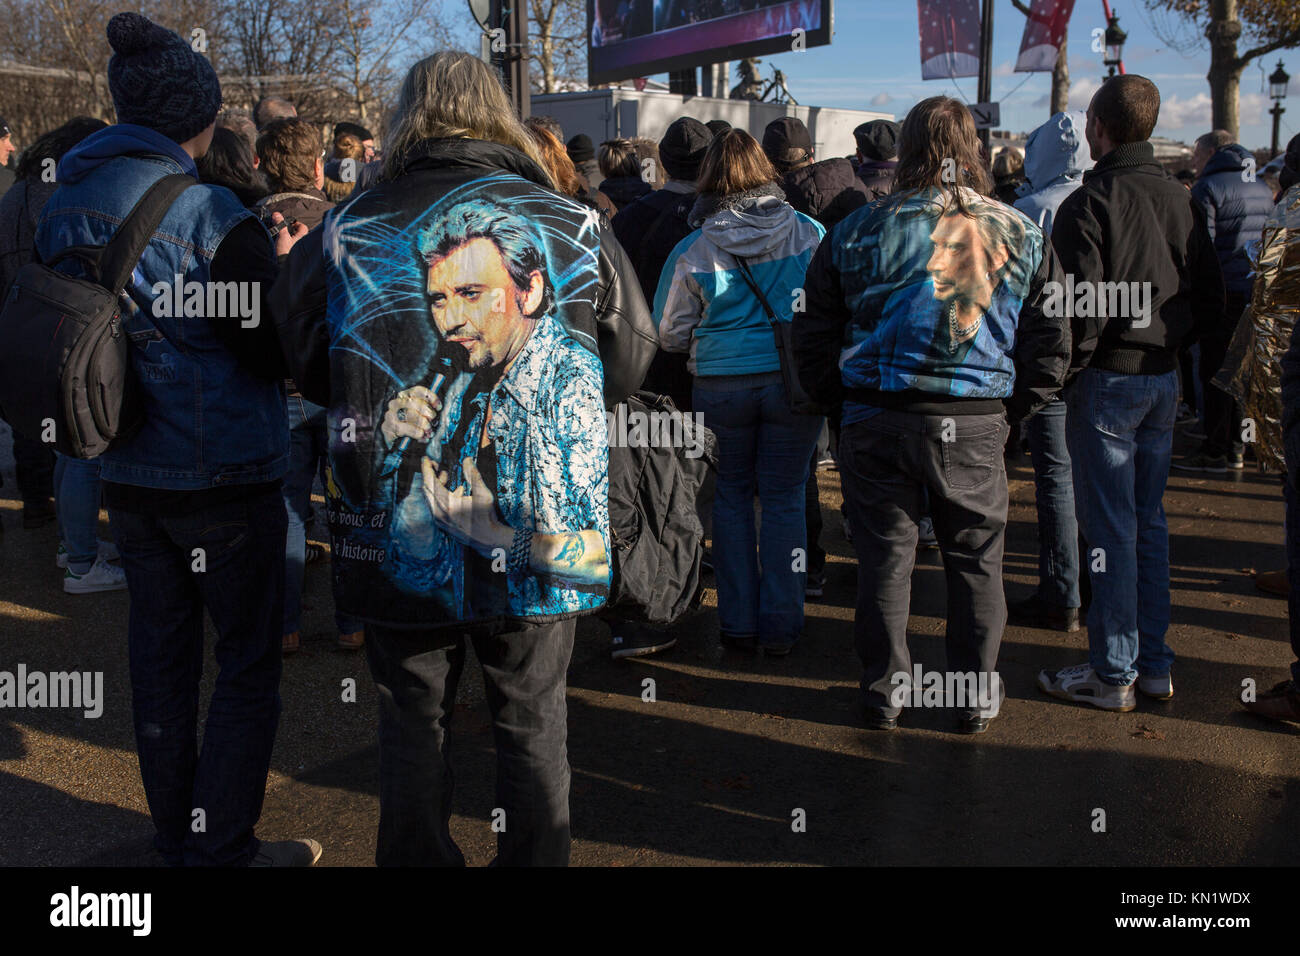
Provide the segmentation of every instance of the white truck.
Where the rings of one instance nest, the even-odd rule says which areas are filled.
[[[531,97],[531,113],[553,116],[562,126],[566,140],[578,134],[587,134],[596,146],[609,139],[645,136],[658,141],[671,123],[680,116],[689,115],[703,122],[721,119],[746,130],[761,142],[764,129],[772,120],[789,115],[803,120],[810,130],[817,159],[852,156],[857,149],[852,132],[859,124],[878,119],[895,120],[891,113],[693,96],[648,90],[641,92],[624,88],[605,88],[586,91],[535,95]]]

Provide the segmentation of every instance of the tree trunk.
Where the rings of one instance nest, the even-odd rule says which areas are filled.
[[[1066,111],[1069,105],[1070,77],[1067,51],[1068,43],[1068,27],[1063,34],[1057,58],[1052,73],[1052,82],[1050,102],[1051,115]]]
[[[1211,65],[1207,76],[1211,90],[1213,128],[1227,130],[1236,141],[1239,131],[1239,83],[1245,64],[1237,58],[1237,45],[1242,29],[1237,13],[1237,0],[1211,0],[1211,19],[1206,31],[1211,47]]]

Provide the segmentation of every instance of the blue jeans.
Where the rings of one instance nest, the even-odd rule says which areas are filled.
[[[1153,677],[1167,675],[1175,655],[1165,642],[1170,616],[1169,540],[1162,500],[1168,478],[1178,391],[1177,372],[1156,375],[1128,375],[1087,368],[1067,390],[1069,445],[1078,515],[1089,552],[1081,557],[1089,568],[1092,598],[1087,618],[1091,665],[1104,683],[1130,685],[1140,675]]]
[[[58,453],[54,471],[54,482],[57,518],[61,539],[68,552],[68,566],[74,573],[85,574],[96,560],[98,551],[98,526],[101,494],[100,477],[100,464],[98,459],[77,459]]]
[[[253,831],[260,815],[280,708],[281,645],[280,625],[283,613],[285,509],[279,491],[270,491],[172,518],[113,510],[113,529],[131,597],[128,638],[134,724],[142,781],[156,831],[155,844],[169,865],[247,865],[258,847]],[[215,657],[218,667],[200,749],[196,746],[200,684],[204,661],[204,608],[216,627]]]
[[[1078,526],[1066,430],[1067,407],[1063,401],[1055,399],[1025,422],[1034,474],[1039,543],[1039,570],[1038,599],[1046,607],[1075,608],[1080,606],[1079,580]]]
[[[301,601],[306,559],[306,525],[311,515],[311,492],[317,473],[322,472],[328,450],[327,409],[292,394],[286,399],[290,432],[289,463],[283,486],[283,497],[287,514],[285,590],[283,633],[287,635],[300,630]],[[336,600],[335,622],[340,634],[351,634],[362,629],[361,623],[338,613]]]
[[[713,511],[713,555],[721,632],[732,638],[756,638],[759,644],[788,645],[798,640],[802,630],[805,581],[809,559],[806,554],[805,497],[810,461],[824,419],[793,414],[787,406],[778,372],[770,376],[733,376],[697,379],[693,395],[694,409],[718,438],[719,460]],[[756,489],[762,510],[761,536],[756,532],[753,502]]]

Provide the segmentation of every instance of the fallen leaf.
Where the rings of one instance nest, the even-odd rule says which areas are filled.
[[[1131,733],[1131,737],[1156,740],[1165,740],[1165,734],[1143,725],[1140,729]]]
[[[724,778],[722,782],[723,786],[730,790],[748,790],[752,789],[752,784],[747,774],[741,773],[734,777],[728,778]]]

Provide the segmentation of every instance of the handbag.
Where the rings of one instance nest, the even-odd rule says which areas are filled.
[[[742,277],[760,303],[772,329],[787,404],[793,414],[822,416],[827,414],[829,410],[826,406],[811,399],[799,381],[793,358],[792,323],[780,321],[752,274],[748,261],[743,257],[735,256]]]

